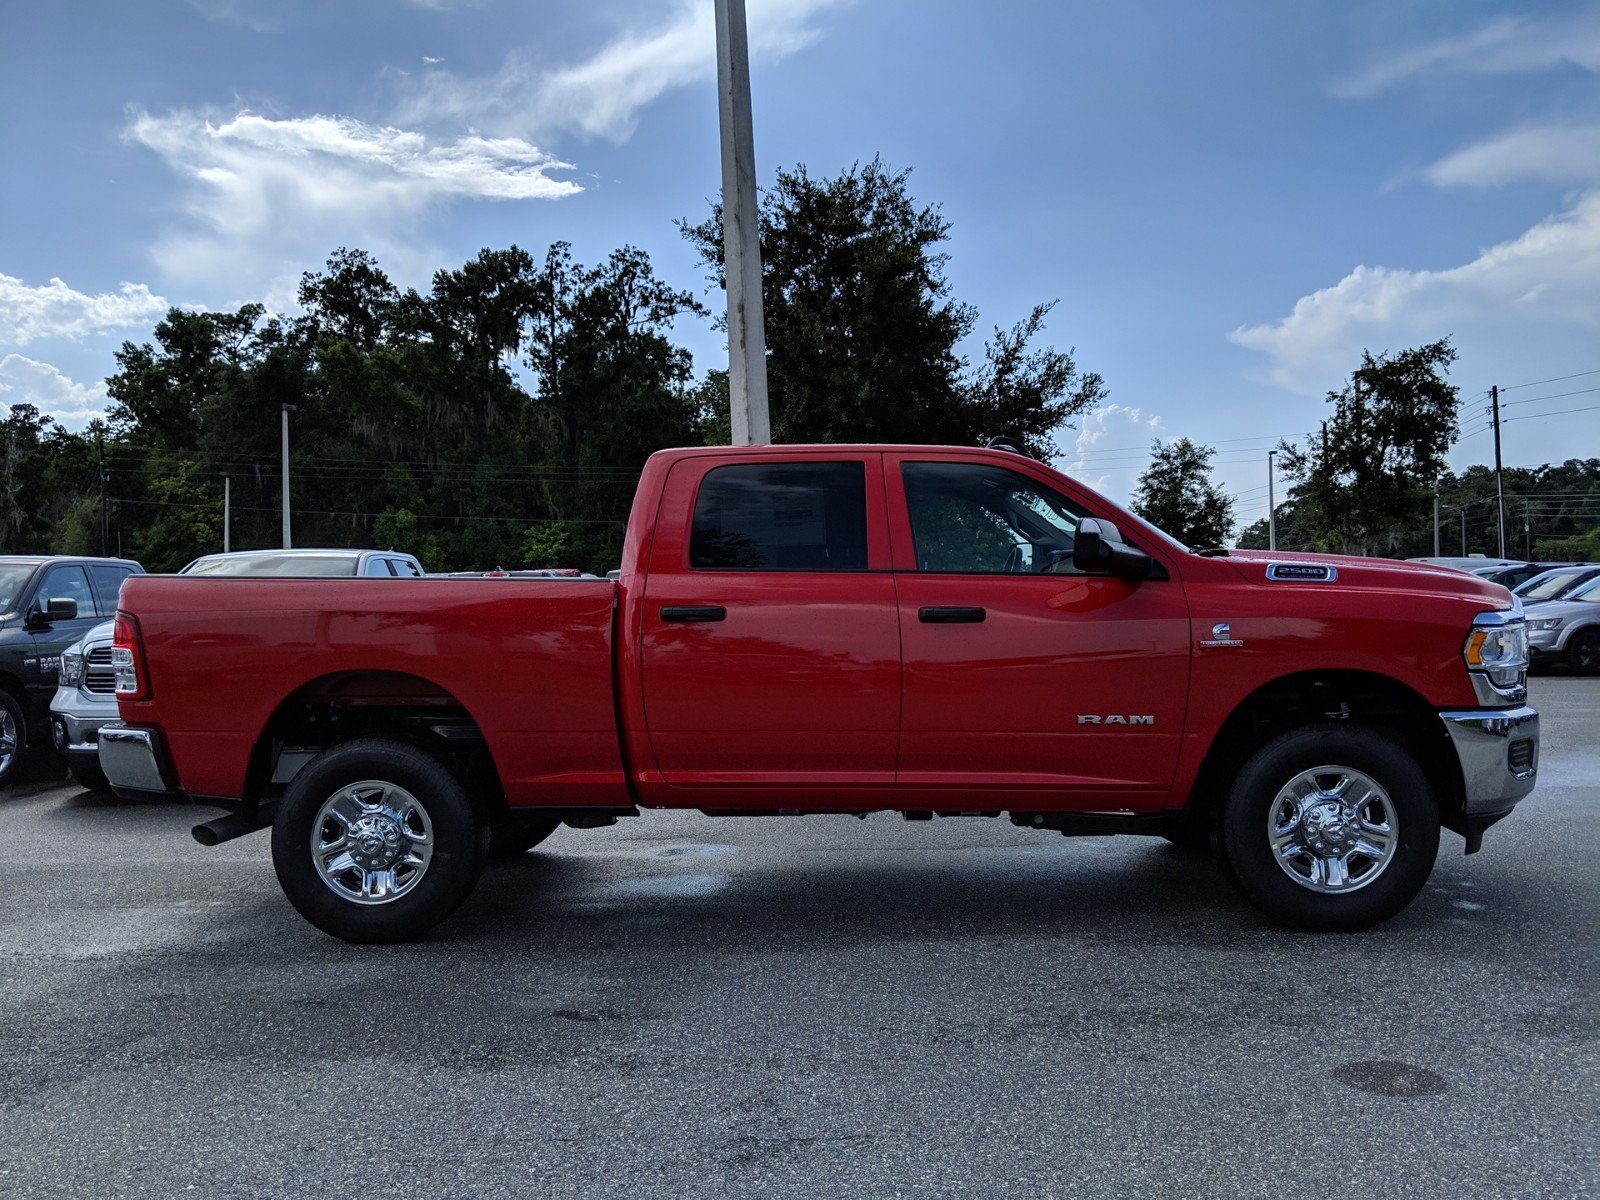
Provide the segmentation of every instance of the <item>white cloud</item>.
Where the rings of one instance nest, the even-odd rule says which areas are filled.
[[[1234,330],[1229,339],[1270,358],[1272,382],[1306,395],[1322,390],[1343,376],[1363,347],[1392,348],[1472,329],[1480,342],[1510,347],[1563,326],[1579,328],[1587,338],[1600,335],[1600,189],[1585,193],[1572,209],[1542,221],[1516,238],[1486,249],[1464,265],[1438,271],[1359,266],[1336,284],[1300,298],[1290,314],[1276,321]]]
[[[37,288],[0,272],[0,346],[20,347],[43,338],[79,339],[88,334],[151,323],[168,309],[167,302],[143,284],[122,283],[116,293],[87,294],[76,290],[57,277]]]
[[[522,138],[470,136],[436,142],[417,132],[335,116],[276,119],[246,111],[219,120],[184,110],[155,116],[139,110],[132,117],[125,136],[155,151],[190,184],[185,206],[194,225],[169,232],[154,250],[157,262],[176,282],[211,289],[210,302],[218,302],[217,288],[231,289],[228,297],[256,299],[283,279],[285,263],[294,265],[293,275],[343,241],[380,251],[402,247],[420,217],[438,206],[463,200],[554,200],[580,192],[578,184],[551,176],[570,167]]]
[[[1367,98],[1417,78],[1443,74],[1507,74],[1570,66],[1600,72],[1600,6],[1590,3],[1569,14],[1544,18],[1510,17],[1497,19],[1471,32],[1375,60],[1335,82],[1333,94],[1346,99]]]
[[[1108,493],[1118,489],[1112,485],[1113,476],[1119,473],[1117,469],[1105,470],[1108,462],[1120,463],[1131,451],[1132,441],[1144,437],[1146,446],[1162,428],[1162,418],[1139,407],[1110,403],[1094,409],[1083,418],[1066,469],[1067,473],[1099,492]]]
[[[0,402],[8,406],[23,403],[32,404],[45,414],[54,417],[68,428],[80,429],[93,418],[102,416],[107,397],[104,381],[89,386],[76,383],[52,365],[15,354],[6,354],[0,361]]]
[[[1422,177],[1439,186],[1494,186],[1521,179],[1534,179],[1557,184],[1600,181],[1600,124],[1549,123],[1522,126],[1455,151],[1428,167]]]
[[[469,78],[438,70],[408,82],[409,92],[401,106],[401,120],[411,123],[444,121],[527,135],[563,131],[624,142],[633,133],[642,109],[671,89],[712,79],[715,74],[715,41],[712,0],[675,0],[665,20],[649,32],[625,34],[581,62],[562,67],[541,66],[525,53],[512,54],[495,75]],[[810,44],[820,36],[812,18],[844,0],[750,0],[748,22],[752,55],[782,58]]]

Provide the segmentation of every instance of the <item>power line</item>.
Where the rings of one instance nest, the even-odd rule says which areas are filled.
[[[1502,407],[1538,402],[1600,392],[1600,387],[1593,387],[1529,398],[1504,403]]]
[[[1535,381],[1520,383],[1503,387],[1502,391],[1516,390],[1527,387],[1535,386],[1598,374],[1600,374],[1600,368],[1597,368],[1568,375]]]
[[[1600,409],[1600,405],[1591,405],[1582,407],[1546,413],[1527,414],[1517,417],[1503,419],[1502,424],[1512,421],[1532,419],[1542,419],[1550,417]]]

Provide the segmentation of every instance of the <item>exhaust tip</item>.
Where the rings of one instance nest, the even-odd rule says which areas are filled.
[[[219,844],[224,839],[212,828],[210,823],[195,825],[191,831],[194,840],[202,846],[213,847]]]

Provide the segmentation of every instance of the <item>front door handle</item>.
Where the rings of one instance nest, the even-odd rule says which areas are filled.
[[[669,622],[718,622],[724,620],[727,610],[722,606],[707,606],[664,606],[660,611],[661,620]]]
[[[982,623],[986,617],[986,610],[981,607],[933,607],[919,607],[919,620],[924,623]]]

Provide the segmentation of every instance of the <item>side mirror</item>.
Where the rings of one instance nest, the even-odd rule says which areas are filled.
[[[1146,554],[1123,543],[1115,524],[1104,520],[1085,518],[1080,522],[1076,531],[1073,550],[1073,566],[1087,574],[1104,575],[1133,580],[1147,579],[1152,572],[1153,560]]]
[[[75,599],[57,597],[47,599],[43,617],[50,622],[76,619],[78,615],[78,606]]]

